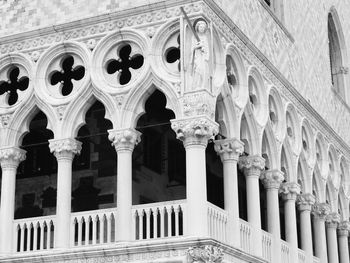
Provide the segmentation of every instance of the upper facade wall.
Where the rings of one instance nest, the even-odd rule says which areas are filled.
[[[350,2],[343,0],[324,0],[314,1],[300,0],[296,1],[282,0],[275,0],[284,2],[284,21],[280,21],[287,30],[283,30],[263,5],[261,0],[214,0],[232,20],[238,27],[299,92],[330,125],[341,137],[346,138],[348,134],[350,119],[350,111],[331,87],[331,81],[327,27],[327,20],[329,12],[333,6],[338,13],[347,48],[347,54],[350,54],[350,20],[346,19],[350,14]],[[350,105],[349,94],[348,95],[348,105]],[[349,67],[348,60],[345,66]],[[350,79],[349,73],[346,78]]]

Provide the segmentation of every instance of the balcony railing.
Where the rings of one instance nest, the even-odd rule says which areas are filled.
[[[271,234],[264,231],[260,231],[262,232],[262,255],[263,259],[268,260],[266,261],[271,262],[271,254],[272,240],[272,236]],[[282,262],[284,262],[283,260]]]
[[[320,259],[316,257],[313,257],[313,263],[320,263]]]
[[[112,208],[110,209],[97,210],[72,213],[71,216],[71,244],[73,247],[82,246],[102,244],[107,244],[116,241],[115,230],[116,208]]]
[[[251,253],[252,243],[252,229],[251,225],[247,222],[243,220],[240,219],[240,240],[241,248],[244,252],[249,253]]]
[[[298,249],[298,262],[301,263],[305,263],[306,261],[306,255],[304,251],[300,249]]]
[[[289,243],[282,240],[281,241],[281,262],[288,263],[290,262],[290,247]]]
[[[20,219],[14,221],[14,242],[15,242],[13,247],[16,252],[26,252],[42,250],[46,250],[54,248],[55,221],[55,216],[44,216],[42,217],[36,217],[32,218]]]
[[[228,216],[226,211],[208,202],[208,228],[210,237],[211,237],[218,240],[222,242],[226,242],[226,236],[227,222]]]
[[[184,235],[184,225],[186,213],[185,204],[186,206],[186,200],[179,200],[173,201],[156,203],[141,205],[135,205],[132,207],[132,211],[134,226],[134,236],[136,240],[177,237]]]

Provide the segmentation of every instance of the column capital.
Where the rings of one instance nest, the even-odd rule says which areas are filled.
[[[217,140],[213,142],[215,143],[214,148],[215,150],[220,157],[223,163],[224,161],[231,160],[238,161],[239,156],[243,153],[244,149],[244,143],[239,140],[236,138],[231,138],[233,139],[229,139]]]
[[[140,142],[141,138],[141,133],[138,131],[132,128],[128,128],[124,129],[120,129],[108,130],[109,135],[108,137],[111,142],[112,140],[112,144],[115,148],[117,152],[120,151],[133,151],[134,147]]]
[[[347,236],[349,235],[350,227],[350,222],[348,221],[343,221],[338,224],[338,226],[337,231],[339,236]]]
[[[280,193],[284,201],[285,200],[291,200],[296,201],[297,197],[300,193],[300,187],[298,183],[294,182],[286,182],[282,184],[280,188]]]
[[[330,211],[330,207],[329,204],[325,203],[315,203],[312,208],[312,212],[315,217],[321,219],[326,219],[327,215],[329,215]]]
[[[18,147],[3,147],[5,148],[0,148],[0,161],[1,167],[5,169],[8,168],[17,168],[20,162],[24,161],[26,158],[26,151]]]
[[[259,178],[260,176],[261,171],[263,171],[265,167],[265,159],[260,156],[256,155],[252,156],[243,156],[239,158],[239,162],[238,162],[240,169],[244,169],[245,175],[246,176],[255,176]]]
[[[183,141],[185,147],[193,145],[201,145],[206,147],[209,139],[213,139],[218,132],[219,125],[214,121],[212,121],[208,116],[201,116],[179,119],[171,120],[171,128],[175,131],[176,135],[179,140]]]
[[[69,159],[73,160],[73,159],[76,154],[80,154],[81,149],[82,147],[82,143],[73,138],[67,138],[63,139],[53,139],[49,140],[49,144],[50,152],[54,154],[56,156],[57,160],[64,159]]]
[[[206,263],[221,263],[223,259],[224,255],[223,250],[220,248],[216,246],[210,245],[205,245],[207,246],[195,247],[191,247],[187,250],[188,260],[189,263],[195,263],[199,262]]]
[[[279,189],[284,179],[284,174],[282,171],[275,169],[277,170],[267,170],[263,172],[262,171],[261,179],[266,189]]]
[[[340,222],[340,215],[337,213],[329,213],[326,217],[326,223],[327,227],[332,228],[337,228],[337,227]]]
[[[312,194],[308,193],[304,193],[306,194],[299,194],[297,197],[297,204],[300,211],[306,211],[304,210],[311,211],[312,209],[312,207],[315,203],[315,198]]]

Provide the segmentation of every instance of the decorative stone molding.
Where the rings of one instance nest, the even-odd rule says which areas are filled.
[[[341,66],[339,69],[339,73],[342,74],[346,75],[347,74],[349,73],[349,68],[344,66]]]
[[[257,155],[253,156],[244,156],[239,158],[239,165],[240,169],[244,169],[245,175],[248,176],[255,176],[260,177],[261,170],[262,171],[263,171],[265,167],[265,159]]]
[[[205,245],[207,246],[197,247],[190,247],[187,252],[188,258],[188,262],[191,263],[221,263],[223,260],[224,254],[222,249],[215,246],[209,245]]]
[[[8,147],[6,148],[1,148],[0,151],[0,163],[2,168],[5,169],[13,169],[18,167],[19,163],[25,160],[26,158],[26,151],[17,147]]]
[[[132,151],[136,145],[140,142],[141,138],[141,134],[140,132],[136,130],[131,128],[126,128],[128,129],[122,129],[110,130],[108,131],[109,135],[108,137],[111,142],[112,140],[112,145],[114,146],[117,152],[120,151]]]
[[[350,222],[348,221],[343,221],[338,224],[337,232],[339,236],[347,236],[349,235],[350,227]]]
[[[330,228],[337,228],[337,227],[340,222],[340,215],[337,213],[331,213],[326,216],[326,226]]]
[[[198,117],[187,118],[175,120],[171,120],[171,125],[177,136],[177,139],[183,141],[185,147],[192,145],[201,145],[206,146],[209,139],[214,139],[214,136],[218,133],[218,129],[219,125],[215,122],[210,119],[206,116],[196,116]]]
[[[287,182],[282,184],[279,191],[284,201],[285,200],[291,200],[295,201],[300,193],[300,186],[298,183],[294,182]]]
[[[8,127],[9,124],[11,120],[11,115],[9,114],[3,114],[5,115],[1,115],[0,118],[0,126],[1,128],[5,128]]]
[[[58,160],[63,159],[70,159],[72,160],[76,154],[80,154],[81,149],[82,147],[82,143],[72,138],[68,138],[64,139],[55,139],[49,140],[49,144],[50,152],[54,154]]]
[[[315,203],[315,198],[312,194],[308,193],[304,194],[298,195],[297,199],[297,203],[300,211],[304,211],[306,210],[311,211],[312,209],[312,207]]]
[[[260,179],[261,179],[266,189],[277,189],[277,191],[280,187],[280,186],[284,179],[284,174],[282,171],[278,170],[268,170],[263,172]]]
[[[217,140],[213,142],[215,143],[214,148],[218,155],[220,155],[222,162],[229,160],[239,161],[238,160],[240,155],[243,153],[244,149],[244,143],[239,140],[235,138],[231,139]]]
[[[211,94],[206,90],[201,90],[203,91],[199,91],[187,93],[183,96],[182,101],[183,110],[185,117],[188,117],[201,115],[205,115],[212,119],[214,119],[215,115],[215,105],[216,97]]]
[[[330,208],[329,204],[325,203],[315,203],[312,208],[312,212],[315,217],[320,219],[325,220],[327,216],[330,212]]]

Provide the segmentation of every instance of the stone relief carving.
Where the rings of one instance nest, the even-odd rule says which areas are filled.
[[[212,119],[214,119],[215,111],[215,98],[209,93],[205,91],[200,91],[198,92],[185,94],[183,98],[182,97],[182,101],[184,116],[188,117],[198,115],[205,115]]]
[[[11,120],[11,115],[9,114],[4,114],[6,115],[1,115],[0,118],[0,126],[1,128],[5,128],[8,127],[9,124]]]
[[[188,256],[188,262],[191,263],[221,263],[223,260],[224,254],[222,249],[216,246],[208,245],[200,247],[190,247],[187,252]]]

